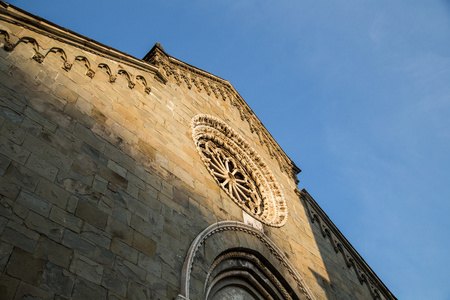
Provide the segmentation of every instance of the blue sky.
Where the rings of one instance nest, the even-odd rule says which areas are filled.
[[[143,57],[158,41],[170,55],[229,80],[250,106],[285,151],[302,170],[299,187],[306,188],[382,280],[399,299],[450,299],[450,233],[450,53],[450,2],[442,0],[429,1],[407,0],[307,0],[287,1],[249,0],[229,1],[183,0],[113,2],[109,1],[47,1],[24,0],[9,2],[62,26],[139,58]]]

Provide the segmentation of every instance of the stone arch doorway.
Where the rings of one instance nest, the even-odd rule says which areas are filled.
[[[211,225],[200,233],[192,243],[185,259],[181,277],[181,288],[177,300],[187,299],[192,300],[253,299],[287,299],[291,300],[304,299],[315,299],[310,290],[300,275],[280,249],[262,232],[244,223],[232,221],[224,221]]]

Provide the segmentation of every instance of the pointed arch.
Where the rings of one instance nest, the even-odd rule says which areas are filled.
[[[63,67],[62,67],[65,71],[69,71],[71,69],[72,65],[72,64],[69,63],[67,59],[67,56],[64,50],[58,47],[53,47],[45,54],[45,58],[51,53],[60,54],[60,56],[63,61]]]
[[[91,65],[88,59],[84,56],[76,56],[75,59],[75,61],[79,61],[83,63],[87,70],[85,74],[90,78],[92,79],[95,75],[95,70],[94,72],[91,68]]]
[[[98,66],[98,69],[100,69],[104,70],[109,77],[108,80],[110,83],[114,83],[115,82],[117,77],[114,75],[111,69],[108,65],[104,63],[100,63]]]
[[[134,81],[133,83],[132,81],[132,77],[130,73],[123,69],[119,69],[118,74],[118,75],[122,75],[123,76],[127,79],[128,83],[128,87],[131,89],[133,89],[135,85]]]
[[[144,88],[144,92],[147,94],[149,94],[151,92],[151,88],[149,87],[148,87],[146,79],[141,75],[137,75],[136,77],[136,81],[141,83],[142,84]]]
[[[13,50],[14,46],[10,41],[10,37],[8,32],[4,30],[0,30],[0,36],[3,36],[4,42],[4,43],[3,47],[5,51],[9,51],[8,52]]]

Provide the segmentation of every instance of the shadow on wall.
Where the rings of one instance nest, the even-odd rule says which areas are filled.
[[[108,117],[78,95],[80,85],[89,86],[98,94],[102,94],[93,83],[100,77],[87,75],[84,68],[74,68],[69,72],[79,72],[71,75],[58,65],[38,62],[33,56],[33,43],[29,42],[8,52],[0,49],[0,245],[0,299],[15,299],[27,296],[41,298],[66,297],[74,299],[173,299],[179,294],[182,265],[190,243],[210,222],[198,207],[202,199],[195,191],[175,176],[159,166],[150,155],[156,150],[147,145],[148,152],[139,152],[126,135],[108,126]],[[102,103],[111,101],[105,94]],[[131,89],[125,84],[124,91]],[[70,81],[74,78],[82,82]],[[112,84],[104,79],[104,84]]]
[[[327,278],[311,269],[310,270],[326,294],[328,299],[396,299],[389,290],[365,262],[362,258],[336,227],[306,190],[301,191],[297,190],[296,192],[307,210],[309,222],[318,248],[323,262],[325,266]]]

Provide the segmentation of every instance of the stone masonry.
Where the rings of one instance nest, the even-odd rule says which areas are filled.
[[[274,243],[316,299],[396,299],[351,246],[345,243],[324,214],[307,193],[298,191],[296,174],[299,170],[285,154],[239,95],[227,81],[170,57],[158,43],[143,61],[52,24],[0,1],[0,299],[175,299],[180,294],[183,265],[190,246],[198,235],[210,225],[222,221],[230,220],[260,226],[264,235]],[[208,114],[223,120],[258,153],[273,174],[285,199],[288,215],[286,223],[278,228],[259,223],[247,215],[217,183],[205,166],[193,140],[190,122],[198,114]],[[196,259],[215,257],[233,240],[236,247],[258,243],[252,237],[229,231],[226,241],[218,237],[201,245],[202,252]],[[201,291],[204,283],[196,279],[199,271],[192,268],[192,291]],[[261,255],[272,255],[261,247]]]

